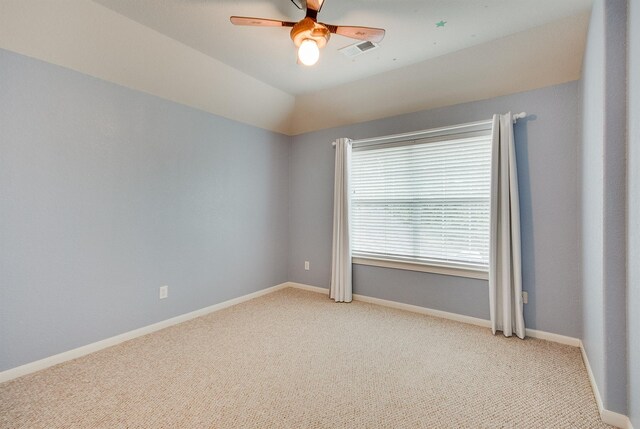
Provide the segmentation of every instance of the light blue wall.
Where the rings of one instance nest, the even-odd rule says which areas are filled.
[[[527,111],[531,118],[518,122],[515,128],[521,193],[524,289],[530,292],[530,302],[525,307],[525,317],[528,327],[580,338],[582,331],[579,242],[578,171],[578,149],[581,127],[581,88],[578,82],[565,84],[513,95],[410,114],[295,136],[291,150],[289,280],[324,287],[330,287],[334,153],[330,143],[338,137],[362,138],[391,134],[488,119],[495,113]],[[354,293],[362,294],[487,319],[489,314],[487,281],[356,265],[354,269]],[[304,271],[304,260],[311,260],[311,270]]]
[[[626,130],[626,0],[600,0],[595,2],[592,13],[583,69],[583,86],[584,114],[582,154],[582,209],[583,217],[582,240],[584,301],[584,344],[605,408],[620,413],[627,412],[626,302],[626,186],[625,182]]]
[[[640,310],[638,306],[640,302],[640,2],[633,0],[629,2],[628,49],[628,171],[628,253],[627,257],[628,281],[627,301],[628,333],[628,360],[629,378],[628,401],[629,406],[628,413],[635,428],[640,428]]]
[[[604,261],[603,252],[603,149],[602,141],[604,134],[604,21],[603,3],[596,1],[592,11],[583,66],[582,84],[583,88],[583,141],[581,155],[582,188],[581,193],[582,221],[582,273],[584,322],[583,327],[583,344],[588,353],[589,363],[598,385],[604,387],[604,350],[603,265]]]
[[[251,127],[0,49],[0,371],[287,281],[288,229],[288,176],[290,137]],[[158,300],[158,287],[169,284],[169,299]]]

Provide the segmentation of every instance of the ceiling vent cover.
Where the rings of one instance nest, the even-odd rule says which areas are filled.
[[[352,58],[371,50],[378,48],[379,44],[369,41],[363,41],[352,45],[350,45],[340,49],[339,50],[342,54],[349,58]]]

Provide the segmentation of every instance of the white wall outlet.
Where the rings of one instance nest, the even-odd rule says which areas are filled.
[[[304,266],[305,270],[308,270],[306,271],[310,270],[310,263],[309,261],[305,261]]]
[[[166,285],[159,287],[159,297],[160,299],[164,299],[168,297],[168,286]]]
[[[522,293],[523,304],[528,304],[528,292],[524,291]]]

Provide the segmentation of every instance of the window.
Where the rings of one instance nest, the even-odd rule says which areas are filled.
[[[486,122],[412,134],[411,138],[401,135],[378,139],[374,142],[363,140],[353,142],[352,167],[352,245],[354,262],[484,278],[488,270],[491,148],[491,122]]]

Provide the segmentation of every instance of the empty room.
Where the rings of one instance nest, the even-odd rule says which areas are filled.
[[[0,0],[0,429],[73,428],[640,428],[640,311],[640,205],[640,0]]]

